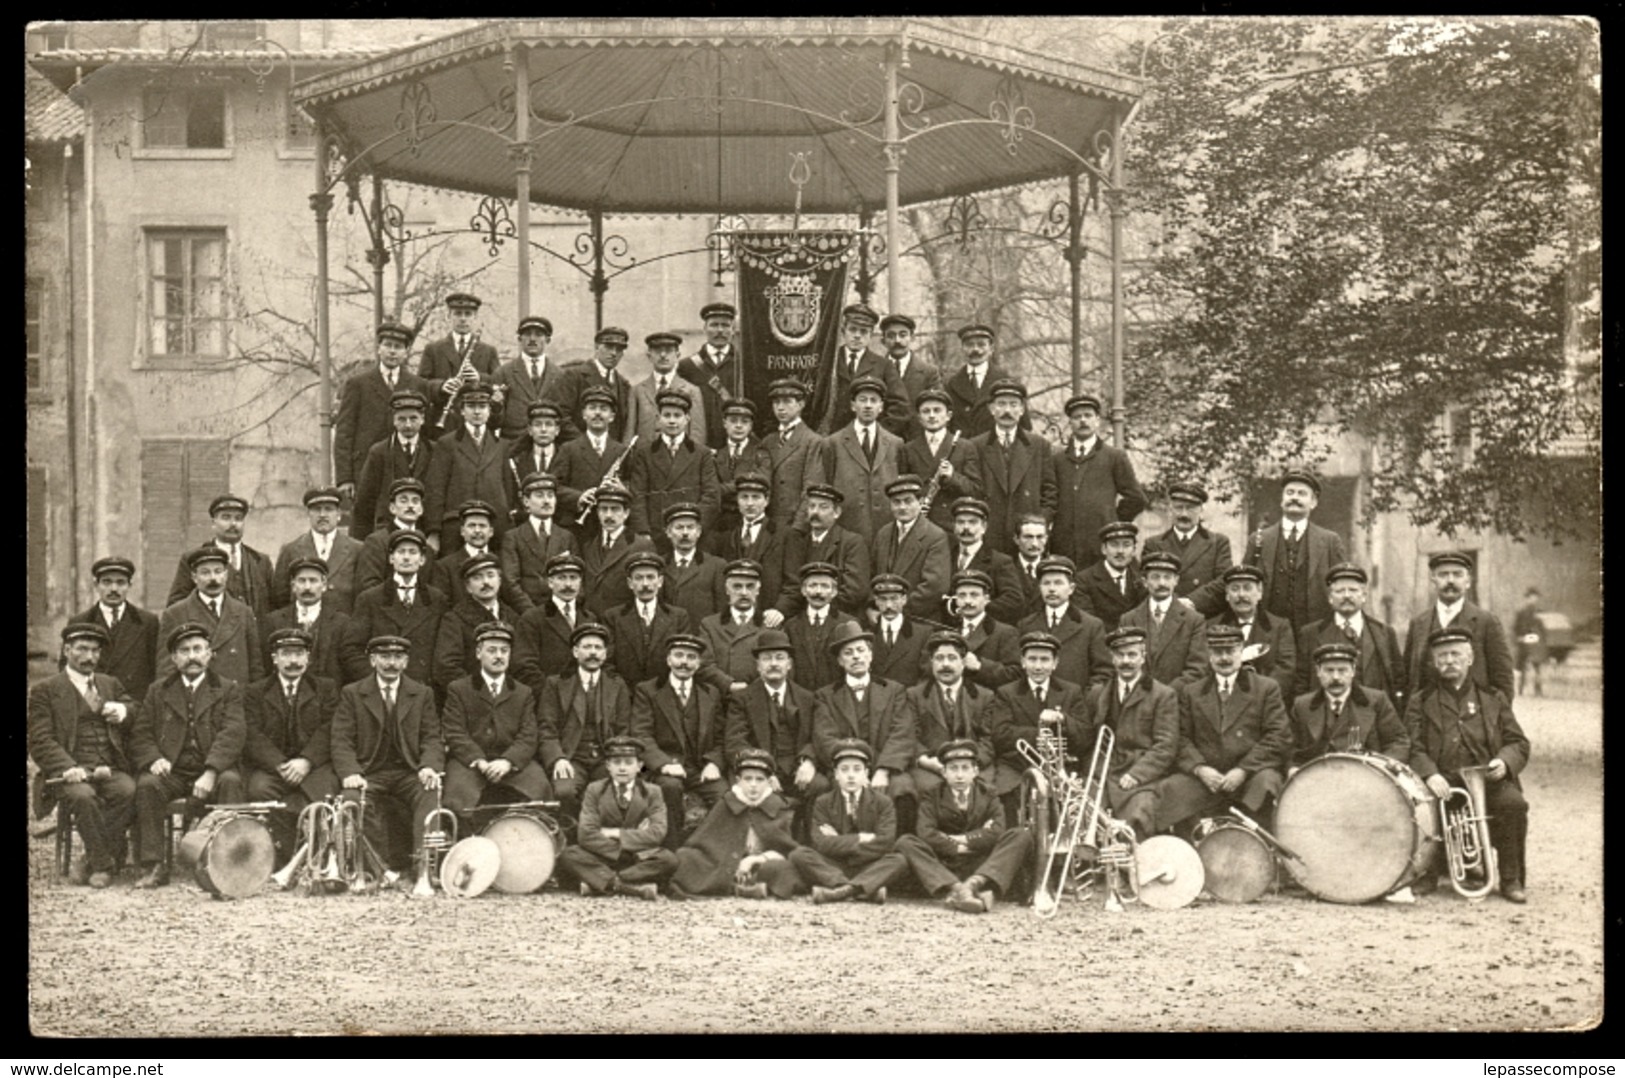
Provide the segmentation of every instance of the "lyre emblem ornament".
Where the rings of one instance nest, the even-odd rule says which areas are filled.
[[[801,347],[811,342],[816,335],[820,319],[820,312],[824,289],[813,281],[812,275],[789,275],[780,279],[778,283],[766,289],[764,293],[769,303],[770,323],[774,335],[784,346]]]

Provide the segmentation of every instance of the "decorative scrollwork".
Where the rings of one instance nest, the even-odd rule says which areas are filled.
[[[841,120],[853,127],[864,127],[880,121],[884,110],[884,94],[882,85],[878,80],[866,79],[852,79],[847,84],[847,98],[850,105],[839,114]]]
[[[1036,120],[1033,110],[1026,105],[1024,91],[1019,81],[1007,75],[1000,80],[988,112],[989,119],[1002,125],[1002,132],[1008,153],[1014,157],[1018,144],[1024,140],[1023,131],[1034,129]]]
[[[725,50],[716,46],[707,46],[689,52],[678,61],[673,82],[673,94],[676,99],[688,101],[691,109],[698,116],[721,113],[724,99],[746,97],[746,85],[751,73],[747,72],[741,50]]]
[[[325,186],[330,189],[347,174],[351,160],[347,144],[341,136],[335,133],[328,133],[324,139],[326,151],[325,155],[326,161],[324,176]]]
[[[380,238],[396,248],[402,246],[413,238],[413,232],[405,227],[405,215],[401,208],[393,203],[385,203],[380,216]]]
[[[931,118],[923,112],[926,101],[925,91],[915,82],[901,82],[898,87],[897,103],[899,125],[905,130],[911,132],[919,132],[930,126]]]
[[[629,255],[629,242],[619,234],[604,237],[602,233],[589,230],[576,236],[573,245],[575,253],[567,260],[572,264],[584,269],[590,264],[601,269],[606,268],[617,271],[624,271],[636,264],[637,259]]]
[[[394,119],[395,130],[406,135],[406,146],[414,157],[420,153],[424,127],[437,121],[437,113],[430,91],[425,83],[420,80],[408,84],[402,91],[401,106]]]
[[[1041,218],[1035,233],[1047,239],[1057,240],[1070,235],[1072,213],[1069,201],[1065,199],[1057,199],[1050,205]]]
[[[988,223],[974,195],[962,195],[952,200],[944,219],[944,235],[953,237],[956,244],[963,247],[974,240],[981,239],[986,233]]]
[[[506,202],[493,196],[485,196],[481,201],[474,216],[470,220],[469,229],[486,240],[488,257],[495,258],[506,239],[515,237],[516,229]]]
[[[549,128],[567,126],[575,121],[576,113],[565,106],[562,80],[549,76],[533,81],[529,87],[529,117],[536,123]],[[506,81],[498,93],[495,106],[497,123],[492,128],[499,133],[505,133],[513,127],[515,119],[514,102],[516,91],[512,81]]]

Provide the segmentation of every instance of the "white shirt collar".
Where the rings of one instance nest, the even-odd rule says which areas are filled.
[[[606,444],[608,434],[607,430],[601,433],[595,433],[590,430],[587,433],[589,443],[595,452],[602,453]]]
[[[845,682],[848,688],[854,691],[859,691],[866,690],[870,685],[871,680],[870,676],[866,675],[860,679],[847,675],[845,678]]]
[[[967,558],[971,561],[975,560],[984,544],[986,540],[980,540],[973,544],[962,546],[959,552],[960,558]]]
[[[739,613],[736,609],[730,608],[728,614],[730,621],[735,624],[747,624],[753,622],[756,616],[756,610],[753,606],[747,613],[742,622]]]
[[[1465,604],[1465,595],[1454,603],[1448,605],[1441,601],[1436,603],[1439,621],[1443,624],[1452,619],[1459,616]]]
[[[779,429],[781,433],[788,433],[794,430],[796,426],[801,423],[801,418],[797,416],[787,423],[780,424]]]
[[[112,607],[98,600],[98,605],[103,615],[105,621],[122,615],[123,611],[128,608],[128,603],[123,603],[116,607]]]
[[[1141,675],[1137,675],[1133,681],[1125,682],[1120,678],[1116,678],[1118,685],[1120,699],[1124,697],[1130,693],[1138,683]]]
[[[853,425],[855,431],[860,439],[863,437],[866,430],[872,438],[877,424],[863,424],[855,419]]]
[[[831,534],[829,530],[819,533],[809,528],[809,537],[815,543],[821,543]]]
[[[1338,624],[1340,628],[1345,624],[1352,628],[1358,634],[1363,632],[1364,628],[1364,624],[1363,611],[1357,610],[1354,614],[1345,619],[1340,615],[1336,615]]]
[[[947,436],[948,432],[946,427],[935,431],[928,431],[924,432],[924,440],[934,455]]]
[[[296,620],[316,620],[320,618],[323,602],[319,600],[308,607],[299,606],[296,601],[294,611]]]
[[[601,676],[602,670],[595,672],[588,671],[584,668],[578,668],[578,674],[583,691],[588,691],[592,689],[597,678]]]
[[[418,584],[416,576],[409,580],[402,577],[398,572],[391,575],[395,585],[398,589],[407,588],[417,588]]]
[[[663,440],[674,452],[681,447],[685,437],[681,435],[676,436],[668,435],[662,435]]]
[[[81,694],[86,693],[91,683],[91,677],[80,674],[71,667],[65,667],[64,672],[69,677],[70,681]]]
[[[962,624],[967,635],[979,629],[986,616],[987,616],[985,611],[973,619],[962,619]]]
[[[1041,696],[1047,694],[1048,680],[1041,682],[1035,682],[1028,677],[1029,689],[1033,696]]]
[[[232,543],[218,538],[214,540],[214,546],[228,554],[232,554],[240,545],[240,543]]]
[[[566,613],[569,609],[575,605],[576,600],[564,600],[554,595],[552,599],[557,610],[562,614]]]
[[[1306,530],[1307,521],[1302,521],[1294,522],[1283,517],[1282,522],[1282,537],[1289,541]]]
[[[655,615],[657,607],[657,600],[651,600],[646,602],[641,600],[636,600],[639,616],[647,620],[652,619]]]
[[[194,690],[202,683],[204,676],[200,674],[195,680],[188,678],[184,673],[182,676],[182,684],[189,690]]]
[[[492,695],[495,695],[501,691],[504,683],[505,675],[491,675],[482,670],[481,675]]]
[[[894,631],[900,630],[903,617],[902,612],[883,615],[879,620],[885,625],[892,627]]]
[[[613,381],[613,371],[604,367],[595,356],[591,362],[600,377],[608,381]]]
[[[1175,526],[1174,533],[1177,539],[1182,543],[1188,543],[1194,536],[1196,532],[1194,528],[1188,532],[1182,532]]]
[[[546,352],[536,356],[531,356],[523,353],[522,357],[527,367],[534,366],[538,375],[544,373],[548,359]]]
[[[1166,615],[1171,606],[1172,598],[1159,600],[1155,598],[1149,599],[1149,607],[1152,613]]]
[[[543,535],[550,536],[551,532],[551,518],[540,518],[530,514],[529,519],[531,524],[537,531]]]
[[[1086,455],[1093,450],[1098,441],[1098,435],[1091,435],[1088,439],[1080,443],[1074,436],[1071,440],[1072,447],[1078,450],[1080,455]]]
[[[603,533],[602,538],[606,543],[611,545],[618,540],[621,535],[625,530],[625,524],[611,532],[607,532]]]
[[[680,693],[685,692],[691,692],[693,680],[692,678],[680,678],[673,672],[669,677],[669,681],[674,690]]]
[[[818,625],[828,618],[830,613],[831,607],[827,604],[820,608],[814,607],[809,604],[806,609],[809,624],[814,625]]]

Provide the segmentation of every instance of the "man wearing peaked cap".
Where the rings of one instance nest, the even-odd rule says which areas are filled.
[[[483,341],[475,324],[481,305],[480,297],[464,292],[452,292],[444,298],[450,325],[448,335],[426,345],[419,360],[418,375],[431,386],[436,421],[444,410],[448,400],[463,386],[457,375],[471,369],[476,377],[493,382],[501,365],[497,350],[489,343]],[[444,425],[447,429],[459,421],[453,414]]]
[[[803,879],[811,884],[814,905],[842,901],[855,897],[877,904],[885,904],[887,887],[907,872],[906,860],[894,848],[897,835],[897,814],[891,799],[884,793],[870,788],[868,773],[874,751],[860,738],[846,738],[835,741],[831,754],[834,762],[835,788],[816,798],[810,816],[810,843],[790,851],[789,860]]]
[[[608,774],[607,745],[631,732],[632,694],[627,684],[608,664],[612,630],[594,621],[581,621],[569,634],[570,659],[556,672],[548,671],[539,688],[540,759],[557,797],[570,815],[576,815],[583,806],[581,798],[589,783],[602,779]]]
[[[354,499],[369,449],[389,436],[393,423],[392,395],[399,390],[414,390],[428,399],[434,393],[431,385],[405,367],[413,335],[407,327],[387,322],[377,327],[377,364],[370,364],[347,380],[342,389],[333,430],[333,457],[335,482],[343,496]]]
[[[804,500],[806,520],[791,527],[784,538],[782,562],[785,576],[776,607],[788,617],[798,613],[803,605],[799,575],[800,566],[815,562],[835,565],[839,571],[836,605],[845,614],[857,614],[867,607],[871,564],[869,551],[863,539],[839,523],[844,510],[844,494],[837,487],[816,482],[807,486]]]
[[[551,474],[531,472],[518,487],[523,511],[516,523],[506,534],[500,557],[505,584],[517,588],[523,599],[516,595],[511,605],[528,611],[534,605],[545,602],[549,594],[545,569],[550,557],[574,550],[575,535],[554,519],[557,506],[557,482]]]
[[[872,347],[871,339],[880,315],[864,303],[855,303],[843,308],[841,323],[841,344],[837,347],[832,370],[825,387],[822,413],[813,417],[821,432],[832,433],[846,422],[853,383],[864,377],[880,380],[883,397],[895,403],[893,409],[899,412],[903,409],[903,390],[885,352]]]
[[[304,628],[292,624],[269,631],[267,643],[269,676],[243,687],[246,738],[241,764],[246,796],[251,801],[281,801],[285,808],[273,811],[269,822],[282,848],[291,853],[298,846],[296,832],[298,815],[307,803],[338,793],[339,785],[331,764],[331,721],[337,705],[338,686],[333,677],[316,672],[312,656],[317,639]]]
[[[899,467],[902,472],[918,475],[937,487],[929,505],[929,519],[947,532],[953,526],[951,506],[957,499],[978,495],[981,485],[979,463],[968,438],[955,435],[949,428],[953,405],[948,395],[942,388],[926,388],[917,393],[913,402],[917,420],[916,428],[901,450]]]
[[[1022,675],[996,689],[988,710],[988,723],[997,757],[993,789],[1003,799],[1007,819],[1014,817],[1020,784],[1027,765],[1016,744],[1021,740],[1036,745],[1040,728],[1059,734],[1068,745],[1085,746],[1080,751],[1087,753],[1090,744],[1086,693],[1081,687],[1053,676],[1061,644],[1056,637],[1043,629],[1024,633],[1019,642]]]
[[[700,314],[707,342],[693,355],[683,359],[677,364],[677,373],[686,381],[699,389],[703,414],[715,420],[700,443],[714,450],[721,448],[725,437],[720,420],[724,403],[744,395],[743,360],[733,339],[736,311],[732,305],[723,302],[704,305]]]
[[[331,599],[330,574],[328,564],[315,556],[292,561],[286,568],[290,581],[290,603],[269,615],[259,626],[265,651],[263,668],[268,672],[273,669],[275,646],[270,638],[280,630],[298,628],[310,637],[310,653],[305,664],[311,674],[338,682],[342,681],[341,649],[348,634],[349,618]]]
[[[782,533],[794,524],[805,522],[803,491],[818,478],[813,474],[814,451],[819,441],[803,414],[811,391],[798,378],[782,378],[770,383],[768,393],[775,426],[764,440],[768,461],[767,474],[770,483],[769,511],[776,529]]]
[[[1355,682],[1365,688],[1386,694],[1396,711],[1402,713],[1407,697],[1407,670],[1394,629],[1367,611],[1369,577],[1364,569],[1352,563],[1339,563],[1327,570],[1324,581],[1332,614],[1301,628],[1296,641],[1297,662],[1293,695],[1298,696],[1313,691],[1317,684],[1312,656],[1320,645],[1337,642],[1351,644],[1356,650]]]
[[[574,528],[583,547],[601,533],[596,511],[598,495],[611,485],[625,487],[627,467],[629,463],[628,447],[613,436],[612,429],[616,424],[617,408],[613,393],[605,386],[590,386],[582,391],[578,404],[582,436],[561,448],[555,467],[558,484],[560,513]]]
[[[371,668],[367,647],[369,640],[378,635],[397,636],[409,640],[409,660],[405,674],[417,682],[426,683],[432,679],[435,646],[440,622],[449,604],[447,595],[431,583],[430,573],[423,567],[430,548],[422,531],[402,527],[383,536],[389,567],[388,576],[358,595],[344,643],[340,650],[345,684],[367,676]],[[380,536],[375,534],[368,539],[369,545]]]
[[[940,629],[927,635],[922,653],[929,675],[907,690],[904,705],[912,713],[916,734],[916,755],[911,774],[921,805],[943,785],[946,763],[934,747],[949,741],[966,741],[974,746],[978,771],[991,783],[995,756],[986,714],[993,692],[967,679],[964,665],[970,649],[961,633]]]
[[[965,659],[968,676],[977,683],[991,689],[1015,679],[1020,674],[1019,635],[1013,626],[1001,623],[987,612],[993,589],[992,578],[977,569],[955,573],[952,579],[952,597],[956,627],[970,649]]]
[[[357,559],[356,576],[357,596],[384,581],[390,572],[391,537],[397,530],[422,531],[425,487],[417,478],[408,476],[394,480],[387,489],[385,503],[387,509],[385,520],[364,540]],[[422,550],[425,559],[432,560],[438,537]]]
[[[958,336],[965,359],[964,365],[947,378],[944,384],[954,416],[954,427],[966,441],[985,433],[994,425],[989,407],[991,387],[1007,375],[993,359],[995,335],[991,327],[981,324],[969,324],[958,330]],[[1023,415],[1020,421],[1021,430],[1031,430],[1031,419]]]
[[[116,678],[134,698],[141,699],[156,676],[161,637],[159,615],[136,607],[128,598],[136,570],[132,559],[111,555],[94,561],[90,574],[96,589],[97,601],[71,617],[71,624],[93,624],[103,627],[108,635],[108,643],[102,650],[97,667],[98,671]]]
[[[1295,640],[1291,625],[1283,618],[1264,610],[1263,572],[1248,564],[1228,569],[1221,578],[1226,590],[1227,610],[1209,623],[1234,626],[1241,632],[1243,645],[1242,660],[1245,665],[1276,681],[1285,695],[1291,690],[1296,672],[1297,656]]]
[[[449,596],[456,596],[462,589],[462,569],[470,559],[482,556],[497,558],[500,568],[503,560],[492,550],[500,509],[481,499],[469,499],[456,507],[461,542],[454,548],[442,548],[442,554],[434,564],[432,583]],[[500,592],[501,601],[521,614],[533,605],[531,598],[504,572]]]
[[[688,435],[691,400],[681,392],[669,391],[657,395],[659,438],[646,444],[640,442],[628,456],[625,473],[626,483],[632,494],[630,529],[637,534],[650,534],[657,547],[664,549],[665,541],[658,529],[666,506],[689,501],[700,506],[702,529],[707,531],[715,525],[721,502],[721,483],[714,451]]]
[[[530,687],[512,675],[511,663],[515,632],[510,624],[493,620],[476,626],[473,634],[477,671],[448,683],[441,719],[441,730],[447,758],[443,805],[460,815],[463,830],[471,823],[468,814],[477,806],[495,801],[551,800],[553,790],[542,764],[536,759],[539,741],[536,699]]]
[[[1510,701],[1516,696],[1515,669],[1502,620],[1468,599],[1474,580],[1474,563],[1466,554],[1453,551],[1434,554],[1429,559],[1429,579],[1434,601],[1410,621],[1405,650],[1406,687],[1412,696],[1437,683],[1436,671],[1428,645],[1431,634],[1446,627],[1468,632],[1472,641],[1471,680],[1481,688],[1496,691]]]
[[[591,389],[598,389],[608,393],[612,399],[617,420],[610,428],[612,434],[621,434],[630,411],[630,384],[618,369],[630,340],[629,332],[619,327],[609,326],[601,329],[594,335],[594,354],[588,361],[569,364],[564,371],[566,378],[560,399],[565,409],[579,424],[584,393]]]
[[[459,510],[470,500],[482,501],[495,510],[491,522],[493,544],[500,546],[500,538],[510,519],[507,465],[513,441],[501,436],[492,414],[492,386],[482,382],[465,386],[460,395],[463,423],[438,439],[426,480],[425,511],[426,530],[439,529],[441,551],[449,551],[459,543],[462,520]]]
[[[436,638],[432,679],[437,703],[443,703],[449,685],[458,678],[474,675],[480,668],[477,635],[483,624],[493,621],[503,623],[509,634],[522,617],[519,611],[502,598],[504,589],[499,560],[486,551],[465,559],[457,570],[460,576],[458,596],[441,619]]]
[[[575,881],[582,895],[620,894],[654,902],[660,885],[677,869],[677,856],[662,846],[668,826],[664,801],[656,789],[640,776],[644,747],[638,739],[626,735],[608,738],[603,748],[608,774],[588,785],[582,797],[577,841],[560,852],[559,865],[565,882]]]
[[[628,583],[628,558],[635,554],[655,552],[655,547],[646,537],[635,534],[628,522],[632,498],[624,486],[604,485],[598,489],[593,504],[598,522],[598,535],[581,539],[578,548],[585,567],[583,600],[589,608],[601,611],[614,609],[630,600],[631,592]]]
[[[393,393],[390,398],[393,432],[367,449],[355,491],[350,532],[355,539],[364,540],[377,529],[387,530],[394,514],[390,496],[397,481],[408,477],[421,483],[427,478],[434,449],[434,437],[424,429],[429,406],[427,396],[414,389],[402,389]],[[416,517],[402,523],[416,523]]]
[[[884,381],[863,374],[849,383],[843,407],[848,408],[853,421],[830,431],[818,451],[816,466],[822,479],[845,492],[844,525],[858,534],[868,544],[891,517],[885,487],[899,475],[899,461],[902,441],[880,422],[888,393]]]
[[[227,555],[228,569],[226,593],[243,602],[257,618],[264,618],[273,608],[273,567],[270,557],[243,542],[248,505],[246,500],[234,494],[221,494],[211,501],[209,511],[212,536],[205,546],[217,549]],[[192,589],[192,580],[186,552],[178,560],[167,602],[173,604],[183,600]]]
[[[766,609],[761,602],[762,567],[753,561],[740,559],[727,563],[723,570],[725,608],[697,620],[697,634],[706,644],[704,663],[699,673],[699,679],[714,686],[720,695],[744,687],[754,675],[756,666],[752,649],[760,633],[765,629],[778,628],[783,621],[779,612]]]
[[[1043,630],[1054,636],[1060,645],[1054,676],[1085,688],[1097,687],[1112,676],[1111,656],[1105,642],[1107,629],[1100,618],[1077,607],[1073,602],[1076,589],[1076,571],[1069,558],[1050,556],[1039,559],[1035,572],[1039,602],[1036,612],[1020,621],[1016,627],[1020,634]]]
[[[1206,489],[1196,482],[1176,481],[1168,485],[1167,496],[1172,520],[1170,528],[1160,535],[1148,538],[1144,545],[1145,553],[1172,553],[1181,560],[1180,578],[1175,594],[1182,597],[1190,596],[1221,576],[1234,562],[1228,537],[1210,530],[1203,524],[1202,510],[1209,497]]]
[[[868,589],[872,597],[874,635],[871,675],[906,686],[916,683],[927,668],[926,637],[936,623],[918,619],[907,613],[910,585],[906,578],[894,573],[879,573],[871,579]],[[837,679],[842,671],[832,655],[818,668],[820,685],[828,684]],[[807,617],[811,617],[812,605],[809,599]],[[823,638],[827,644],[827,631]]]
[[[723,405],[722,420],[726,437],[715,458],[718,472],[720,497],[719,509],[714,525],[716,535],[737,529],[742,519],[737,498],[737,478],[743,474],[764,474],[771,468],[771,461],[763,440],[754,436],[757,419],[755,403],[745,398],[737,398]]]
[[[738,512],[737,520],[724,531],[720,522],[718,531],[711,536],[710,549],[726,561],[744,558],[757,562],[763,569],[761,600],[767,608],[776,610],[782,585],[783,563],[783,535],[769,513],[772,482],[761,470],[736,473],[732,481],[734,501]],[[763,448],[758,463],[766,463],[766,452]]]
[[[117,678],[96,670],[111,638],[105,627],[92,621],[69,623],[62,631],[63,669],[29,689],[27,726],[28,752],[41,771],[35,778],[35,816],[43,817],[55,801],[65,802],[84,849],[84,856],[70,867],[71,882],[106,888],[123,857],[124,835],[132,815],[135,784],[125,742],[137,705]],[[46,786],[48,779],[60,780],[58,786]]]
[[[987,539],[987,529],[990,513],[987,503],[980,498],[965,497],[954,500],[949,518],[952,533],[949,562],[955,572],[974,570],[987,574],[993,584],[988,612],[1000,622],[1014,626],[1028,615],[1029,606],[1020,571],[1011,557],[995,549]],[[933,502],[933,521],[936,508]]]
[[[246,736],[242,682],[222,675],[214,666],[209,625],[182,620],[164,633],[167,651],[166,669],[151,686],[134,718],[128,745],[130,762],[137,777],[135,793],[139,864],[147,871],[137,886],[145,889],[169,882],[164,859],[166,805],[175,798],[188,797],[197,802],[240,803],[244,793],[238,766]]]
[[[914,790],[909,770],[916,756],[914,718],[905,705],[905,685],[873,674],[874,634],[852,621],[837,626],[827,643],[843,673],[836,681],[815,691],[812,743],[820,770],[833,776],[835,770],[834,749],[841,738],[860,737],[875,749],[871,785],[893,799],[900,818],[913,822]]]
[[[928,390],[941,390],[943,374],[935,364],[913,352],[915,321],[906,315],[893,313],[880,320],[879,329],[894,383],[901,394],[896,407],[888,407],[886,426],[906,442],[921,433],[914,406],[919,394]]]
[[[576,668],[572,635],[577,627],[598,622],[600,614],[582,601],[585,567],[581,558],[570,550],[551,555],[542,570],[545,587],[542,600],[521,616],[516,626],[511,671],[513,675],[530,686],[540,697],[550,677],[571,674]]]
[[[227,593],[230,561],[227,552],[212,544],[188,551],[185,557],[193,587],[187,595],[166,607],[159,619],[159,637],[166,642],[179,625],[194,624],[203,626],[208,634],[212,653],[211,667],[216,674],[242,684],[258,679],[263,672],[258,623],[250,607]],[[171,648],[158,655],[157,676],[162,680],[175,671]]]
[[[682,900],[698,895],[733,895],[752,899],[789,898],[806,888],[787,855],[798,846],[791,832],[792,813],[784,797],[772,788],[773,758],[766,750],[746,748],[733,760],[734,782],[677,854],[679,866],[670,883],[671,898]]]
[[[1316,646],[1311,659],[1318,685],[1317,690],[1297,696],[1290,710],[1294,739],[1290,773],[1317,757],[1332,752],[1377,752],[1408,766],[1411,749],[1410,735],[1386,694],[1360,684],[1357,677],[1358,649],[1345,639]]]
[[[352,609],[355,593],[357,562],[363,544],[340,528],[341,500],[336,487],[316,487],[306,491],[303,498],[310,526],[279,549],[271,579],[272,607],[278,609],[287,606],[292,597],[290,566],[297,561],[316,557],[325,564],[327,577],[326,600],[339,612],[347,614]]]
[[[667,667],[665,675],[637,685],[633,696],[631,734],[645,744],[644,764],[665,799],[669,824],[666,848],[677,849],[689,829],[684,810],[685,795],[692,795],[707,807],[714,805],[727,788],[723,776],[725,719],[719,690],[697,677],[706,649],[706,642],[699,634],[673,633],[665,640]]]
[[[1198,680],[1207,673],[1208,665],[1205,637],[1205,619],[1191,607],[1177,600],[1176,595],[1182,564],[1178,556],[1167,551],[1152,551],[1143,557],[1140,566],[1147,593],[1145,600],[1123,615],[1119,621],[1120,626],[1132,626],[1146,633],[1145,671],[1147,677],[1175,689],[1186,683]]]
[[[1029,430],[1026,387],[1014,379],[1000,378],[985,386],[992,426],[973,439],[983,483],[982,495],[990,507],[989,536],[996,549],[1014,557],[1018,553],[1014,538],[1023,517],[1038,515],[1047,523],[1056,511],[1056,490],[1048,459],[1054,451],[1047,439]]]
[[[1153,677],[1146,661],[1150,632],[1141,626],[1124,624],[1107,636],[1115,674],[1110,681],[1090,691],[1090,711],[1097,723],[1114,731],[1114,746],[1106,782],[1107,799],[1113,815],[1131,825],[1140,840],[1156,833],[1162,787],[1174,770],[1179,743],[1180,715],[1177,691]],[[1192,612],[1200,631],[1200,617]]]
[[[831,563],[814,561],[804,564],[796,572],[803,606],[799,614],[784,621],[783,631],[788,641],[794,663],[793,680],[810,691],[832,682],[840,671],[826,645],[835,627],[850,619],[835,606],[842,570]]]
[[[873,545],[873,566],[879,571],[904,577],[910,589],[906,610],[914,618],[936,617],[950,581],[951,567],[948,536],[923,515],[921,498],[925,483],[916,475],[902,475],[885,486],[893,521],[880,528]]]
[[[1081,569],[1086,569],[1102,556],[1098,536],[1101,526],[1116,521],[1132,522],[1149,504],[1125,449],[1106,444],[1101,437],[1103,402],[1092,393],[1080,393],[1068,399],[1065,409],[1071,429],[1069,438],[1048,459],[1057,499],[1053,520],[1052,551],[1070,556]]]
[[[563,445],[576,436],[575,416],[567,405],[568,380],[562,365],[546,354],[554,330],[549,319],[532,314],[519,322],[517,332],[520,354],[502,365],[492,379],[494,386],[500,388],[502,409],[495,419],[505,440],[513,440],[523,434],[528,423],[530,405],[542,400],[549,400],[561,407],[559,442]]]
[[[709,444],[710,425],[720,421],[718,415],[706,411],[704,397],[700,389],[676,371],[683,337],[675,332],[657,331],[646,336],[645,341],[651,372],[647,378],[632,385],[628,395],[627,412],[619,432],[622,442],[636,435],[641,443],[649,443],[659,436],[657,395],[662,392],[678,392],[688,397],[692,405],[690,413],[690,434],[698,444]]]
[[[666,558],[664,590],[672,603],[686,610],[696,623],[727,606],[727,596],[724,577],[725,559],[701,549],[701,511],[699,505],[684,502],[667,506],[663,515],[664,537],[670,552]]]
[[[525,433],[513,441],[505,468],[505,483],[515,522],[522,525],[525,513],[523,485],[525,479],[536,474],[555,476],[562,449],[558,442],[562,409],[550,400],[533,401],[527,410],[527,427]]]
[[[1124,614],[1138,606],[1147,595],[1135,552],[1139,530],[1130,522],[1112,522],[1102,527],[1098,534],[1099,548],[1104,557],[1078,572],[1075,603],[1081,608],[1093,614],[1103,622],[1107,629],[1115,628]]]

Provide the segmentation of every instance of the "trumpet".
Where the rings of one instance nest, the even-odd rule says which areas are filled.
[[[1493,846],[1488,826],[1485,767],[1474,766],[1460,769],[1461,787],[1451,787],[1448,797],[1439,801],[1442,835],[1453,889],[1464,898],[1475,901],[1485,898],[1499,884],[1498,856]]]
[[[438,875],[439,865],[446,852],[457,842],[459,825],[457,816],[452,810],[444,808],[441,801],[442,785],[436,785],[436,808],[425,815],[423,830],[418,857],[419,869],[417,881],[412,892],[413,897],[432,897],[434,893],[433,877]],[[444,773],[437,773],[440,778],[444,779]]]
[[[622,453],[611,464],[593,492],[620,484],[620,475],[622,468],[638,441],[638,435],[633,434]],[[585,524],[596,504],[596,493],[594,503],[583,506],[576,520],[578,526]]]
[[[462,355],[459,367],[454,376],[458,381],[458,386],[448,395],[446,403],[437,424],[441,429],[449,429],[448,421],[455,412],[455,407],[463,388],[478,381],[480,376],[478,370],[472,365],[471,356],[480,339],[480,332],[477,328],[470,338],[468,346]]]

